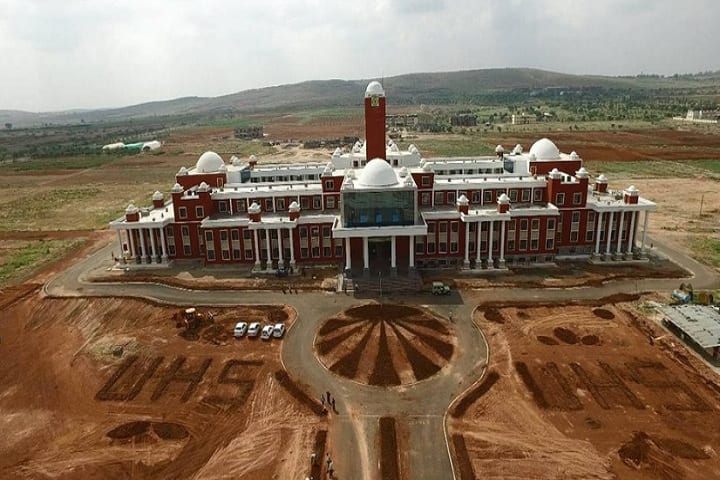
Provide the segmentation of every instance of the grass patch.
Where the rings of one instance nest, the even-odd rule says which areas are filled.
[[[108,154],[98,155],[84,155],[64,157],[40,158],[35,158],[27,160],[16,159],[3,162],[9,170],[18,172],[31,171],[54,170],[74,170],[96,168],[118,160],[124,158],[125,155]]]
[[[702,164],[692,161],[649,161],[605,162],[591,161],[585,161],[586,168],[594,174],[599,174],[601,173],[615,177],[648,178],[688,178],[710,173],[713,173]]]
[[[425,158],[432,157],[447,157],[470,156],[493,155],[495,146],[490,145],[479,137],[472,135],[439,135],[436,137],[428,137],[417,140],[413,142]]]
[[[720,174],[720,160],[706,159],[708,160],[693,160],[684,162],[682,163],[687,164],[697,168],[706,170],[714,174]]]
[[[720,239],[704,237],[698,237],[690,239],[690,247],[692,252],[692,256],[697,260],[705,264],[715,267],[720,267]]]
[[[0,212],[0,230],[6,231],[19,230],[26,230],[38,220],[53,219],[62,215],[62,211],[79,208],[78,204],[82,204],[102,193],[99,188],[85,187],[78,188],[62,188],[34,193],[25,197],[17,198],[3,206]],[[71,228],[77,228],[77,225],[70,225]],[[51,228],[54,226],[49,224],[45,226]]]
[[[74,240],[38,240],[30,243],[21,247],[16,251],[8,256],[4,262],[0,265],[0,285],[7,285],[12,280],[20,276],[25,275],[41,266],[43,264],[63,254],[68,250],[77,247],[81,242]]]

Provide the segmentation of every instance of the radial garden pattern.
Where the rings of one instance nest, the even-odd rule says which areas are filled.
[[[370,304],[348,309],[342,315],[328,320],[319,330],[315,345],[316,352],[322,363],[330,370],[338,375],[366,384],[378,386],[394,386],[414,383],[436,375],[451,359],[455,350],[453,330],[447,323],[418,308],[395,305]]]

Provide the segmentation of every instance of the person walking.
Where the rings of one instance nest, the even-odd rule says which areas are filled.
[[[311,455],[310,460],[311,458],[311,465],[313,466],[317,465],[317,456],[315,452],[314,451]]]

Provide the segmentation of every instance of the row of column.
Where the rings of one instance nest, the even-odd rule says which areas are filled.
[[[615,212],[598,212],[598,219],[595,233],[596,237],[594,255],[598,256],[602,255],[609,256],[613,255],[613,248],[617,257],[623,254],[633,254],[634,246],[637,236],[639,211],[626,212],[631,216],[630,226],[628,232],[625,251],[623,252],[623,246],[622,233],[625,222],[625,211],[620,211],[619,221],[617,231],[616,245],[611,245],[612,233],[614,229]],[[645,211],[641,241],[640,254],[645,256],[645,248],[649,215],[650,211]],[[605,226],[604,220],[606,213],[609,217],[605,231],[606,236],[605,243],[605,252],[601,251],[600,246],[601,228]]]
[[[391,236],[391,271],[397,271],[397,245],[396,236]],[[369,237],[363,237],[363,266],[364,270],[369,270]],[[409,237],[409,258],[408,267],[412,269],[415,265],[414,264],[415,257],[414,246],[415,237],[411,234]],[[349,238],[345,240],[345,268],[348,269],[351,265],[351,243]]]
[[[494,227],[496,220],[481,221],[476,222],[477,227],[476,250],[476,269],[480,266],[482,261],[481,254],[481,236],[483,224],[488,224],[488,241],[487,268],[490,269],[494,268],[493,249],[493,245]],[[505,260],[504,256],[505,250],[505,227],[504,223],[506,220],[500,220],[500,245],[498,261],[499,268],[504,268],[505,264]],[[470,264],[469,250],[470,232],[470,227],[471,223],[467,221],[465,236],[465,253],[464,264],[465,268],[469,268]]]
[[[273,270],[272,265],[272,258],[271,239],[270,232],[274,229],[266,227],[265,232],[266,245],[265,245],[267,257],[266,270],[270,271]],[[284,228],[276,228],[278,243],[278,268],[282,270],[285,266],[282,231]],[[259,229],[255,229],[254,232],[255,262],[255,268],[259,271],[261,264],[259,234]],[[294,246],[292,233],[292,229],[288,228],[289,232],[290,252],[290,257],[289,266],[295,269],[296,265]]]
[[[168,263],[166,231],[161,225],[160,227],[129,229],[125,230],[118,229],[118,240],[120,247],[120,251],[124,256],[124,246],[127,245],[128,249],[128,256],[135,259],[136,263]],[[146,236],[148,236],[150,241],[150,249],[147,248]],[[139,242],[136,241],[133,232],[138,232]],[[161,255],[158,255],[157,243],[160,244]],[[123,230],[127,239],[127,243],[123,242]],[[160,241],[155,240],[159,235]]]

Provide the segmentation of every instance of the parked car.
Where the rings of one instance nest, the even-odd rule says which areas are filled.
[[[234,337],[239,338],[243,336],[244,336],[248,329],[248,325],[247,322],[239,322],[235,325],[234,332]]]
[[[252,322],[249,326],[247,333],[248,337],[257,337],[260,332],[260,327],[261,329],[260,323],[256,322]]]
[[[273,330],[273,336],[276,338],[281,338],[284,336],[285,330],[285,325],[281,323],[278,323],[274,325]]]
[[[446,295],[450,294],[450,287],[441,282],[433,282],[432,285],[432,294],[435,295]]]
[[[273,326],[271,325],[267,325],[262,328],[261,337],[261,339],[266,340],[270,340],[273,334]]]

